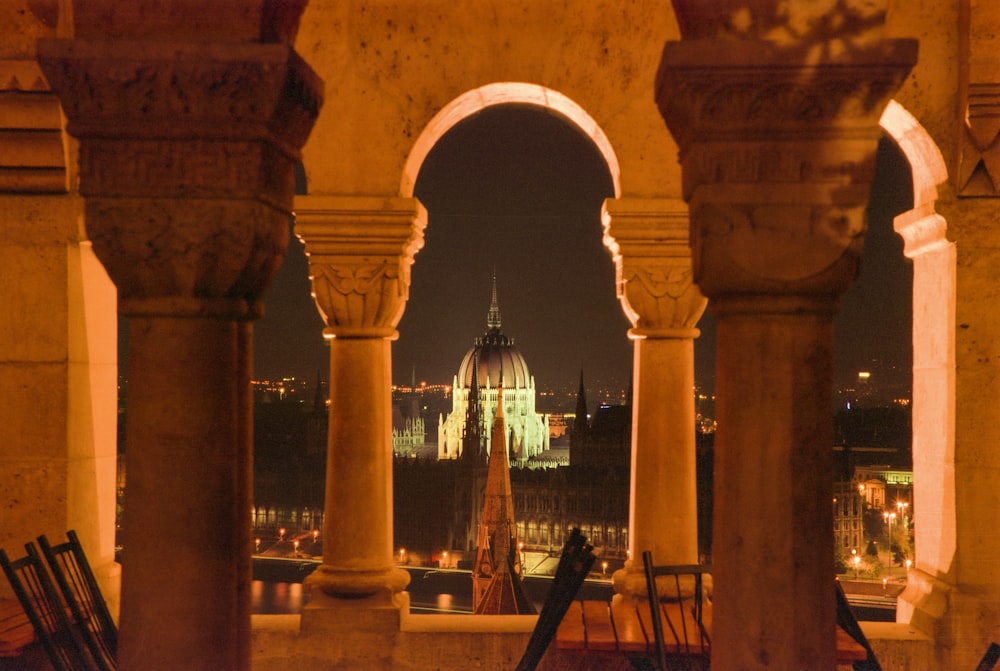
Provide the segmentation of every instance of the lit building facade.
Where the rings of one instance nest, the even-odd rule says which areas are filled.
[[[454,379],[453,410],[439,420],[438,439],[438,459],[455,459],[462,455],[468,408],[475,389],[478,389],[480,435],[486,436],[485,448],[488,456],[492,440],[490,427],[497,412],[499,394],[502,387],[504,403],[503,412],[507,422],[508,447],[512,461],[523,462],[548,449],[550,444],[548,416],[535,412],[535,379],[530,374],[526,363],[513,341],[501,332],[501,316],[497,300],[496,282],[494,277],[491,302],[487,319],[487,331],[466,354]]]
[[[840,554],[849,553],[851,549],[855,549],[859,552],[863,552],[865,539],[864,516],[866,501],[858,488],[852,483],[839,482],[834,484],[833,508],[834,526],[834,543],[835,551]]]

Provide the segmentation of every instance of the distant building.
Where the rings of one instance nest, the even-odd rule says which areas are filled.
[[[862,552],[864,550],[865,538],[864,515],[866,507],[866,501],[859,488],[848,482],[836,482],[834,486],[833,504],[834,508],[834,548],[845,555],[852,549]]]
[[[404,418],[398,406],[393,408],[392,435],[392,444],[394,454],[402,456],[408,455],[418,448],[424,445],[426,437],[425,424],[423,418],[419,416]]]
[[[504,388],[504,414],[507,419],[507,441],[511,463],[525,461],[549,448],[548,416],[535,412],[535,382],[523,357],[510,339],[501,332],[501,316],[497,301],[496,282],[494,277],[491,302],[487,319],[487,331],[464,356],[454,381],[453,406],[447,417],[439,419],[438,442],[438,459],[456,459],[462,455],[468,407],[472,399],[478,403],[480,420],[488,427],[497,413],[498,389]],[[488,456],[491,448],[491,436],[486,432],[485,450]],[[472,395],[474,372],[478,379],[478,394]]]

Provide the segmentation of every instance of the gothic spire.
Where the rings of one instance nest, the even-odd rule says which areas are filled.
[[[480,411],[480,389],[478,379],[478,356],[474,354],[473,361],[472,377],[466,411],[465,432],[463,436],[462,456],[467,462],[478,463],[484,460],[483,446],[482,423]]]
[[[487,323],[489,330],[499,330],[501,327],[501,313],[498,305],[496,283],[496,275],[494,270],[492,281],[492,290],[491,303],[488,314]]]
[[[489,461],[485,494],[477,539],[476,559],[473,568],[473,606],[475,614],[534,614],[534,609],[524,590],[521,578],[521,566],[514,515],[509,466],[507,458],[507,428],[503,410],[503,388],[498,390],[498,405],[492,428],[492,447]]]
[[[582,368],[576,405],[575,415],[570,436],[570,464],[576,466],[584,464],[587,460],[586,456],[589,429],[586,394]]]
[[[583,371],[581,368],[580,375],[577,401],[576,404],[576,416],[574,422],[574,429],[579,425],[586,429],[588,422],[588,417],[586,393]]]

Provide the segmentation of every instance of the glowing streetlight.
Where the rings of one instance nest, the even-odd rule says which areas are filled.
[[[293,543],[293,556],[297,556],[300,542],[296,539]]]
[[[255,538],[255,552],[258,553],[260,552],[261,539],[259,538]]]
[[[279,541],[283,541],[286,530],[285,528],[279,528]]]
[[[896,501],[896,506],[899,514],[900,520],[906,526],[906,513],[908,506],[908,502],[902,501]]]
[[[887,547],[889,556],[888,559],[890,569],[892,566],[892,524],[896,517],[896,513],[892,512],[884,512],[883,515],[885,521],[888,526],[887,530],[888,536]]]
[[[449,552],[445,551],[442,554],[442,566],[443,568],[447,568],[449,567],[448,560],[448,553]]]
[[[313,540],[314,545],[317,541],[319,533],[319,530],[313,530],[312,532]]]
[[[860,560],[862,559],[855,553],[852,559],[854,566],[856,580],[858,577]]]
[[[608,562],[606,561],[602,561],[602,575],[606,577],[606,574],[608,566]]]

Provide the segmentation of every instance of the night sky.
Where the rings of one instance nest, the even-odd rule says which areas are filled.
[[[601,243],[600,206],[613,192],[608,171],[588,139],[557,117],[531,108],[507,107],[488,109],[456,126],[435,146],[421,169],[415,193],[429,212],[424,247],[415,258],[409,304],[398,328],[401,337],[393,345],[393,383],[408,384],[414,372],[417,382],[450,384],[465,353],[486,329],[492,277],[495,270],[504,333],[515,341],[540,389],[575,388],[582,368],[589,389],[626,386],[631,362],[631,344],[625,335],[629,326],[614,295],[614,271],[610,256]],[[883,140],[873,192],[865,257],[859,278],[845,299],[835,328],[837,381],[842,386],[873,359],[908,368],[912,359],[910,339],[911,264],[902,255],[902,241],[892,230],[892,215],[911,207],[908,165],[891,143]],[[265,298],[266,316],[255,324],[255,378],[292,376],[313,380],[319,370],[327,380],[328,359],[320,319],[309,294],[308,270],[301,244],[292,236],[286,261]],[[696,379],[701,388],[714,390],[714,324],[708,311],[699,325],[703,335],[696,343]]]

